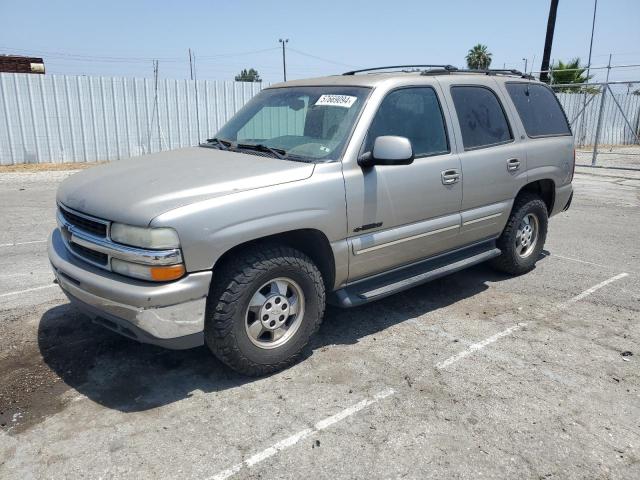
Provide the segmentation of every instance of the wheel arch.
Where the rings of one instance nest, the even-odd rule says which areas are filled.
[[[275,244],[288,246],[297,250],[305,254],[313,261],[320,271],[324,280],[326,291],[333,291],[336,274],[336,269],[335,256],[330,243],[326,235],[320,230],[309,228],[304,228],[274,234],[249,240],[234,246],[227,250],[218,258],[213,266],[213,278],[215,279],[217,270],[230,258],[239,254],[246,249],[262,245]]]
[[[520,196],[524,192],[532,193],[538,195],[544,202],[547,208],[548,215],[551,216],[555,202],[555,193],[556,187],[555,182],[551,179],[546,178],[540,179],[528,183],[521,188],[516,197]]]

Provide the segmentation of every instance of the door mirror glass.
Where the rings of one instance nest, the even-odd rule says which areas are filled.
[[[375,139],[372,151],[366,153],[360,158],[358,163],[364,167],[370,167],[376,165],[407,165],[412,163],[414,159],[414,155],[412,145],[408,138],[399,136],[380,136]]]

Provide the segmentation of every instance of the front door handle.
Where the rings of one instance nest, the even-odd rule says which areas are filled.
[[[441,172],[441,177],[443,185],[451,185],[459,182],[461,175],[459,171],[455,169],[447,170]]]
[[[513,158],[507,161],[507,170],[512,172],[513,171],[517,171],[520,167],[520,162],[517,158]]]

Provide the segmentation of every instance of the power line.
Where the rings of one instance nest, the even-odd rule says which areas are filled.
[[[323,61],[325,62],[334,64],[347,67],[357,67],[356,65],[348,64],[341,62],[336,61],[321,57],[314,55],[289,47],[289,51],[290,50],[301,55]]]
[[[268,52],[271,51],[279,50],[279,47],[273,47],[259,50],[248,51],[235,53],[218,54],[198,57],[201,59],[206,59],[226,57],[240,56],[249,55]]]
[[[157,60],[165,62],[184,62],[183,57],[164,57],[110,56],[90,55],[56,51],[34,50],[30,50],[5,46],[0,46],[0,49],[10,52],[20,53],[26,55],[48,57],[61,57],[68,60],[81,61],[93,61],[133,63],[146,63]],[[214,54],[210,55],[199,56],[199,60],[206,59],[225,58],[229,57],[242,56],[264,53],[270,51],[279,50],[278,46],[272,48],[239,52]]]

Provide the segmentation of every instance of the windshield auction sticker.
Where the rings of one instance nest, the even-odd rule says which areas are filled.
[[[333,106],[349,108],[352,106],[357,99],[358,98],[354,96],[344,95],[328,94],[323,94],[319,98],[313,106]]]

